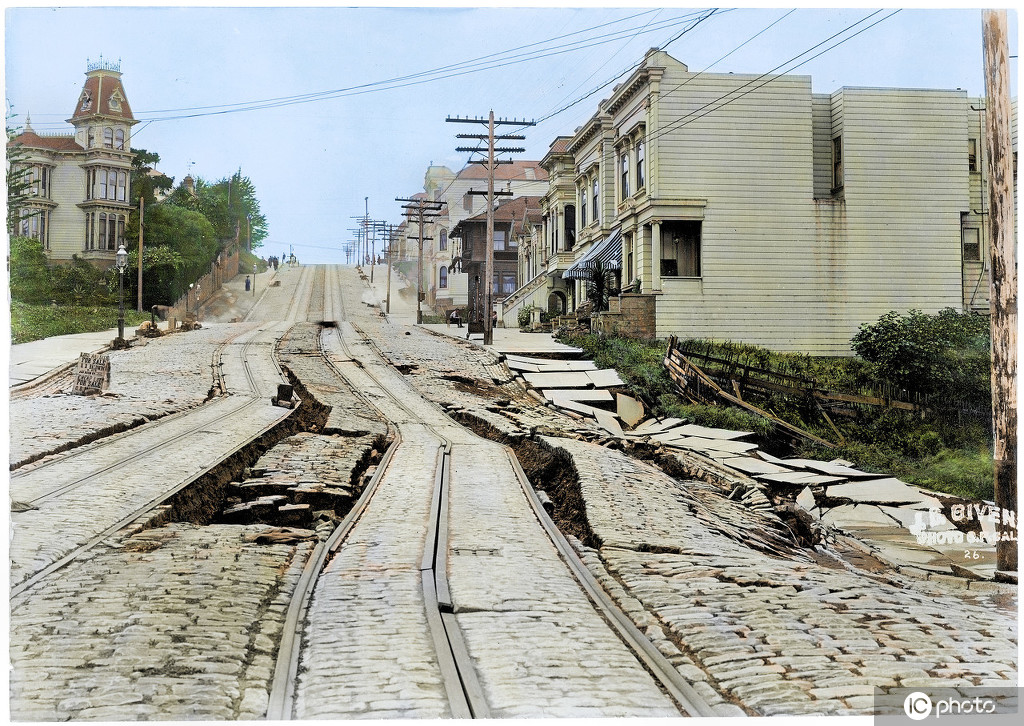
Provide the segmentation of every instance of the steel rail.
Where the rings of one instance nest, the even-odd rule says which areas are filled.
[[[358,362],[343,335],[338,330],[337,339],[346,357],[374,382],[392,403],[426,428],[439,440],[427,536],[419,567],[427,621],[452,715],[457,718],[488,718],[489,709],[469,653],[454,615],[447,580],[447,521],[451,442],[409,408],[378,376]],[[340,526],[307,562],[288,611],[288,619],[278,652],[286,657],[278,657],[267,718],[280,720],[292,717],[298,665],[301,655],[301,633],[317,578],[329,553],[340,548],[370,503],[391,463],[401,441],[401,430],[396,426],[395,438],[370,482]],[[340,288],[340,275],[332,268],[329,275],[325,273],[323,317],[333,316],[333,322],[344,316],[344,303]],[[324,348],[323,339],[330,330],[325,328],[319,340],[320,353],[328,368],[344,381],[348,379]],[[380,411],[363,393],[355,392],[367,405]],[[366,336],[357,329],[357,333],[366,340]]]
[[[687,714],[693,716],[715,717],[719,715],[639,629],[614,601],[581,560],[544,508],[515,454],[509,447],[504,446],[505,452],[516,474],[517,479],[539,522],[593,605],[609,624],[624,644],[633,651],[644,667]]]
[[[69,482],[64,483],[44,494],[22,500],[32,504],[38,504],[76,489],[93,480],[129,465],[137,465],[139,456],[156,452],[181,442],[176,437],[169,437],[158,443],[150,446],[141,451],[136,451],[112,463]],[[117,444],[132,436],[143,434],[142,428],[133,428],[97,442],[73,449],[55,458],[44,461],[35,466],[21,468],[11,476],[11,484],[35,474],[41,469],[57,465],[64,465],[75,459]],[[240,355],[249,390],[241,395],[247,395],[245,400],[198,426],[193,428],[193,433],[239,414],[260,401],[256,381],[245,355],[254,343],[250,340],[244,343]],[[160,418],[146,426],[144,432],[148,435],[165,428],[179,425],[183,419],[202,416],[206,411],[200,406]],[[225,342],[220,348],[230,344]]]
[[[113,444],[125,437],[138,433],[139,427],[132,428],[57,454],[47,454],[45,459],[37,460],[13,470],[11,476],[12,480],[43,468],[65,462],[71,458],[101,449]],[[211,357],[212,386],[218,386],[224,396],[225,390],[221,369],[223,350],[234,340],[248,331],[239,331],[226,341],[218,345]],[[160,417],[147,422],[143,426],[154,426],[158,424],[164,424],[195,413],[200,406],[197,406]],[[76,363],[71,363],[63,368],[56,370],[65,372]]]
[[[281,423],[277,421],[263,427],[257,432],[239,444],[217,461],[206,464],[193,476],[158,494],[63,556],[11,587],[10,596],[15,597],[62,568],[115,533],[134,522],[163,501],[189,486],[222,461],[231,457]],[[208,425],[237,414],[260,401],[256,379],[246,356],[248,349],[257,343],[250,339],[244,342],[240,351],[241,361],[251,396],[242,405],[214,418]],[[65,493],[99,475],[137,461],[138,451],[130,456],[61,488],[30,501],[35,502]],[[144,453],[158,450],[172,443],[174,439],[169,439],[154,446],[147,448]],[[165,417],[147,428],[148,433],[154,431],[159,424],[170,425],[170,417]],[[283,378],[283,372],[275,355],[271,357]],[[196,415],[198,411],[194,409],[180,413]],[[52,463],[66,462],[69,457],[63,457]],[[23,473],[23,477],[35,471],[37,467]],[[218,346],[220,350],[229,345],[229,341]],[[236,339],[246,331],[242,331],[230,340]],[[174,415],[176,421],[183,416]],[[292,416],[290,411],[284,418]],[[251,331],[255,335],[259,330]],[[132,432],[138,434],[138,429]]]

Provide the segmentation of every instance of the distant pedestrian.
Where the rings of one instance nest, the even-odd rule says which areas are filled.
[[[462,327],[461,321],[461,317],[459,313],[458,309],[453,309],[451,313],[449,318],[450,322],[455,323],[458,328]]]
[[[245,283],[245,289],[247,292],[250,291],[251,287],[251,280],[249,276],[246,276]]]
[[[496,311],[492,311],[491,319],[491,323],[492,331],[497,325],[497,315]]]

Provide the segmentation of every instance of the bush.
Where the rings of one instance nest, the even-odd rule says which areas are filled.
[[[918,310],[912,310],[905,315],[892,311],[882,316],[874,323],[861,325],[859,332],[851,339],[851,346],[856,354],[870,363],[878,376],[908,391],[924,394],[940,393],[945,400],[968,400],[976,402],[989,398],[989,322],[987,317],[973,312],[961,313],[948,308],[935,315],[925,314]]]
[[[17,344],[59,335],[102,331],[117,327],[118,307],[29,305],[16,301],[11,302],[11,343]],[[149,320],[151,315],[126,309],[125,314],[126,335],[145,320]]]
[[[38,239],[14,236],[10,240],[10,292],[12,299],[31,304],[49,303],[53,295],[47,258]]]
[[[519,329],[525,329],[530,326],[532,314],[532,306],[524,306],[519,311],[517,315],[517,321]]]

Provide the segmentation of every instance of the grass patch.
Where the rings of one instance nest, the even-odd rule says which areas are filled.
[[[60,335],[102,331],[117,327],[118,315],[118,307],[92,306],[68,306],[30,305],[12,300],[11,307],[11,344],[18,344]],[[144,321],[152,319],[150,314],[125,309],[125,324],[126,334]]]

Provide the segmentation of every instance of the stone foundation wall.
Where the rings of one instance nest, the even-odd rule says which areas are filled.
[[[609,310],[592,316],[592,329],[602,334],[643,339],[656,338],[656,299],[654,295],[628,293],[609,299]]]

